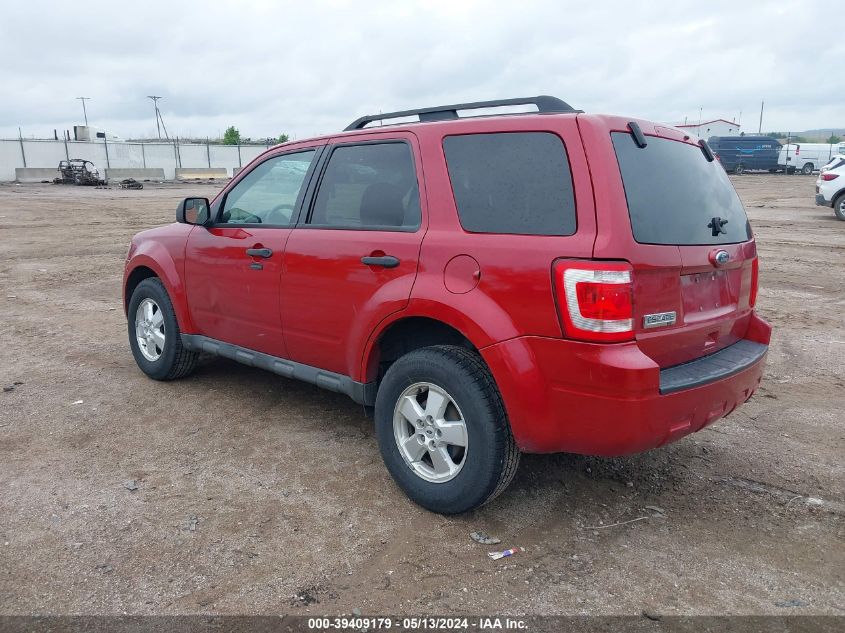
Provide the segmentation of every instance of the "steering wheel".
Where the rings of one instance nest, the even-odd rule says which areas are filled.
[[[236,207],[224,212],[224,221],[235,223],[263,223],[260,217],[254,214]]]
[[[288,224],[291,218],[294,209],[294,205],[283,203],[272,208],[267,214],[266,221],[270,224]],[[284,213],[284,211],[288,211],[288,213]]]

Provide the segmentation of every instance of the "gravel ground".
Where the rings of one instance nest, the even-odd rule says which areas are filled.
[[[219,185],[147,185],[142,192],[43,185],[0,185],[0,381],[8,389],[0,394],[0,614],[148,614],[367,613],[660,614],[845,614],[845,445],[843,380],[845,224],[813,203],[813,176],[749,175],[734,179],[758,237],[761,256],[760,311],[775,327],[765,380],[753,400],[723,421],[665,448],[619,460],[566,455],[525,457],[512,487],[492,504],[465,516],[445,518],[414,507],[394,485],[381,463],[370,420],[347,398],[222,360],[205,363],[190,379],[155,384],[139,372],[129,351],[120,297],[123,258],[133,232],[171,221],[178,199],[193,193],[212,195]],[[494,563],[469,534],[481,529],[526,552]]]

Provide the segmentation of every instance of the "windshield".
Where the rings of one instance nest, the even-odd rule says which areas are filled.
[[[752,238],[744,208],[725,171],[717,161],[708,162],[699,146],[652,136],[647,137],[647,147],[639,148],[630,133],[616,132],[611,134],[625,190],[634,238],[641,243],[675,245],[722,244],[742,242]]]

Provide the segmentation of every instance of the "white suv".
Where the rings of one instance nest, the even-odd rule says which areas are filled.
[[[831,159],[828,163],[821,167],[820,172],[821,174],[829,170],[837,168],[841,166],[845,165],[845,154],[840,154],[831,158]]]
[[[816,182],[816,205],[832,207],[837,217],[841,220],[845,220],[845,163],[834,168],[825,170],[819,177]]]

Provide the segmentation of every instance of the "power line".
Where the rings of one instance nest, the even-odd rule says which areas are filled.
[[[88,126],[87,112],[85,104],[86,99],[87,100],[91,100],[91,98],[87,97],[77,97],[76,99],[80,100],[82,103],[84,117],[85,125]]]
[[[157,130],[158,134],[158,138],[161,139],[161,129],[164,128],[165,138],[169,140],[166,128],[158,106],[158,101],[163,97],[159,96],[148,96],[153,102],[155,111]]]

